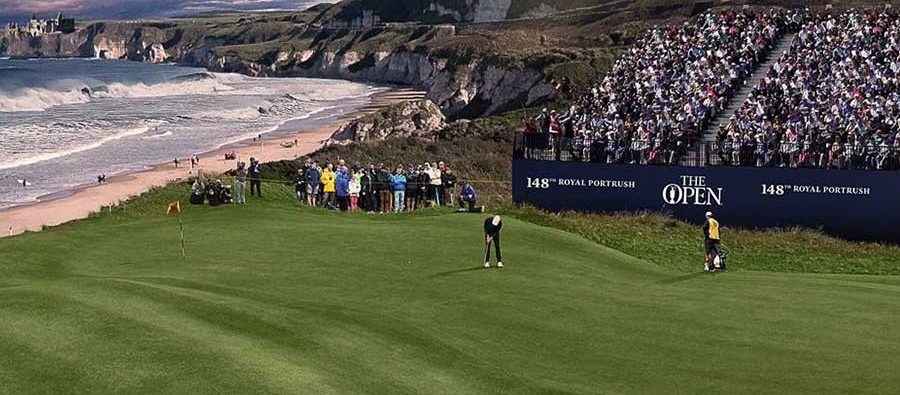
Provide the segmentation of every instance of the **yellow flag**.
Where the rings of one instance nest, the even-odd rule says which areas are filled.
[[[180,201],[176,201],[169,204],[166,212],[166,215],[171,215],[172,213],[179,214],[181,213]]]

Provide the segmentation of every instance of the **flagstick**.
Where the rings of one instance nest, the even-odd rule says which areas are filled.
[[[180,229],[181,245],[181,250],[183,259],[186,258],[185,247],[184,233],[183,228],[182,213],[180,209],[179,210],[179,225]]]

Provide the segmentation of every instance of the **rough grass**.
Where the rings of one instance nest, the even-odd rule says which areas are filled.
[[[730,253],[728,262],[732,270],[809,273],[870,274],[900,274],[900,246],[851,242],[831,237],[809,229],[782,229],[760,230],[734,229],[725,227],[723,231],[723,244]],[[501,210],[519,219],[564,230],[661,266],[684,272],[698,272],[703,266],[703,242],[700,224],[692,224],[656,213],[624,214],[589,214],[570,212],[552,214],[532,208],[505,206]]]

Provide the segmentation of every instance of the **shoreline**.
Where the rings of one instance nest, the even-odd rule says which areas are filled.
[[[89,184],[41,196],[36,202],[22,203],[0,210],[0,238],[17,235],[29,231],[41,231],[44,227],[57,225],[84,218],[108,205],[122,202],[156,187],[160,187],[196,175],[190,168],[190,158],[183,158],[181,167],[175,168],[172,161],[151,166],[147,169],[129,172],[109,177],[108,182],[102,185]],[[348,121],[377,111],[393,104],[421,97],[421,92],[409,88],[387,87],[370,95],[368,103],[355,110],[321,123],[290,132],[275,130],[262,136],[260,140],[248,139],[224,145],[219,148],[199,154],[200,162],[198,169],[208,174],[219,174],[234,168],[238,160],[248,162],[252,155],[262,163],[299,158],[320,149],[335,130]],[[288,148],[282,147],[281,142],[297,140],[298,145]],[[237,160],[225,160],[224,155],[233,151],[237,155]]]

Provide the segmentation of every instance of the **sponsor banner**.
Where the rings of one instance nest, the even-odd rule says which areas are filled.
[[[773,168],[632,166],[569,162],[513,160],[513,199],[516,203],[529,204],[552,211],[619,212],[655,211],[668,213],[678,218],[702,224],[705,211],[712,211],[723,225],[755,228],[800,226],[817,229],[846,238],[900,242],[900,173],[895,172]]]

